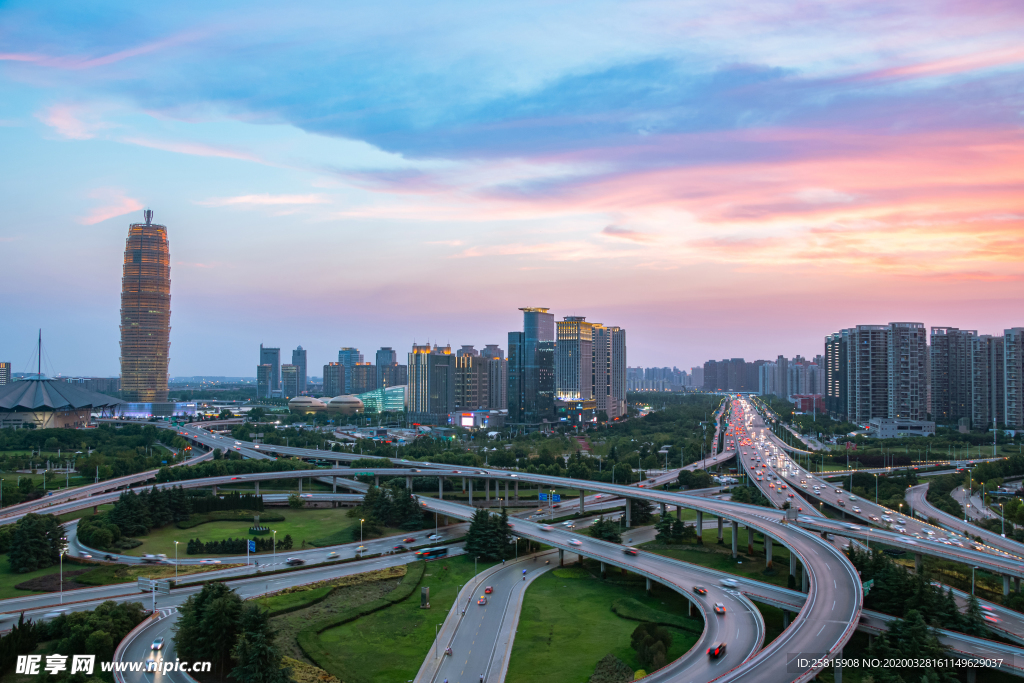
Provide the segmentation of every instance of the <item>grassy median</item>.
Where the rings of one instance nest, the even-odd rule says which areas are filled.
[[[599,660],[611,652],[634,670],[641,668],[630,643],[630,636],[640,622],[620,617],[613,608],[622,613],[638,612],[638,603],[647,609],[642,612],[648,616],[663,613],[666,621],[690,625],[689,629],[671,628],[672,645],[668,653],[669,661],[679,658],[694,646],[704,625],[699,617],[687,619],[687,598],[667,588],[655,586],[652,596],[646,596],[643,579],[621,582],[617,573],[615,582],[599,580],[586,571],[571,567],[552,571],[536,579],[528,588],[510,661],[506,683],[547,683],[551,681],[587,681],[592,675]],[[624,600],[633,608],[629,611],[621,609]]]

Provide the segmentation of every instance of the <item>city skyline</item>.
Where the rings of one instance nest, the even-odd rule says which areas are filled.
[[[47,330],[51,361],[64,374],[116,374],[118,270],[124,227],[145,208],[155,209],[173,244],[171,375],[252,373],[240,351],[262,341],[288,350],[302,344],[315,368],[342,344],[403,349],[416,343],[503,343],[519,306],[533,304],[630,329],[631,364],[690,367],[712,357],[813,356],[827,333],[859,321],[914,320],[995,334],[1009,325],[1024,292],[1024,186],[1019,118],[1022,13],[1016,4],[932,0],[905,6],[848,0],[817,5],[760,4],[525,5],[465,12],[456,4],[365,7],[352,11],[305,6],[288,13],[246,6],[180,8],[4,4],[5,44],[0,63],[0,144],[17,162],[0,167],[5,202],[0,287],[20,294],[7,304],[0,356],[23,371],[36,329]],[[445,292],[410,306],[410,292]]]

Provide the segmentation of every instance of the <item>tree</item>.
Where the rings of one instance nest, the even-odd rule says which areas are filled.
[[[14,572],[25,573],[57,564],[60,558],[62,543],[62,532],[59,520],[55,515],[41,515],[30,512],[16,524],[10,539],[9,563]]]
[[[663,515],[655,525],[656,532],[656,540],[662,543],[669,543],[673,540],[672,535],[672,521],[670,517]]]
[[[618,522],[610,520],[605,520],[603,515],[588,528],[588,533],[595,538],[613,543],[621,543],[621,535]]]
[[[489,511],[479,507],[474,514],[467,531],[465,548],[468,555],[475,557],[489,557],[491,548],[490,537],[491,524]]]
[[[631,645],[637,653],[638,660],[643,668],[649,671],[657,670],[665,665],[667,652],[671,646],[672,638],[667,628],[645,622],[637,626],[631,636]]]
[[[238,635],[238,624],[242,603],[238,595],[221,582],[214,582],[203,586],[199,593],[189,597],[179,610],[180,615],[174,640],[177,653],[184,659],[207,660],[215,663],[222,677],[228,663]]]
[[[236,663],[229,676],[238,683],[287,683],[290,678],[290,669],[282,669],[282,656],[280,651],[274,644],[275,634],[269,623],[269,614],[254,603],[247,603],[241,610],[238,627],[239,635],[231,654]]]
[[[653,518],[653,514],[651,505],[647,500],[637,499],[627,499],[631,507],[631,524],[635,526],[641,526],[650,522]]]
[[[988,630],[985,626],[985,623],[979,603],[976,597],[972,594],[969,599],[967,608],[963,616],[960,630],[967,634],[980,637],[984,637],[988,636]]]
[[[303,507],[303,503],[300,497],[297,493],[293,493],[288,496],[288,506],[293,509],[298,509]]]

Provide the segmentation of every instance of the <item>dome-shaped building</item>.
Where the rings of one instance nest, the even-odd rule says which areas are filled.
[[[326,402],[326,407],[327,411],[349,415],[364,411],[364,405],[361,399],[354,395],[341,395],[333,398]]]
[[[327,405],[319,399],[306,396],[299,396],[289,400],[288,405],[289,410],[302,413],[316,413],[326,411]]]

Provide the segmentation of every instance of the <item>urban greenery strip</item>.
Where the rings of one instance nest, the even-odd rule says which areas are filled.
[[[620,617],[634,621],[647,622],[659,625],[670,626],[699,635],[703,633],[703,621],[669,613],[649,607],[632,598],[623,598],[613,601],[611,610]]]

